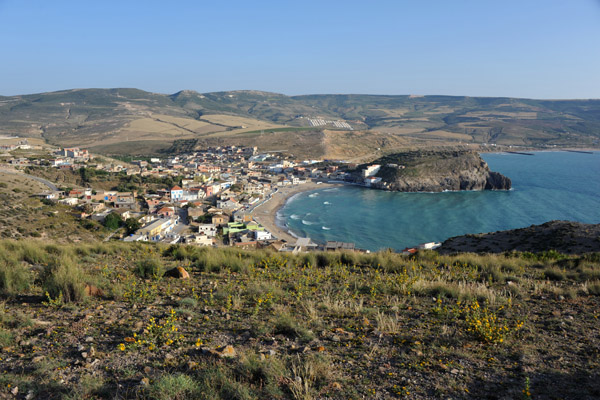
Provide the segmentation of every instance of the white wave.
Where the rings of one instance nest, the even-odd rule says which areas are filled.
[[[307,197],[313,198],[318,196],[318,193],[314,193],[312,194],[311,194]]]
[[[307,221],[306,220],[302,220],[302,223],[305,225],[312,225],[315,223]]]
[[[300,219],[300,216],[293,214],[290,216],[291,219],[296,220]]]
[[[324,226],[322,226],[322,229],[325,230],[330,230],[331,228]]]
[[[327,201],[323,202],[324,205],[330,205],[331,203]]]

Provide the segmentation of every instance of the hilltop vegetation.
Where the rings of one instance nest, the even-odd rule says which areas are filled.
[[[0,291],[4,299],[0,307],[0,397],[59,398],[246,399],[387,398],[596,398],[600,395],[598,317],[600,302],[600,255],[591,253],[583,256],[566,256],[556,252],[442,256],[430,251],[408,257],[392,253],[310,253],[298,255],[191,247],[116,243],[64,245],[30,242],[0,241]],[[172,267],[184,267],[192,276],[188,279],[170,278]]]
[[[231,144],[246,145],[257,143],[265,150],[287,150],[299,156],[326,157],[359,157],[377,151],[387,152],[412,146],[469,143],[487,143],[538,147],[557,146],[598,146],[600,133],[600,100],[545,100],[448,96],[313,95],[307,96],[286,96],[281,94],[253,91],[218,92],[201,94],[193,91],[182,91],[172,95],[155,94],[135,89],[79,89],[48,93],[5,97],[0,100],[0,134],[43,138],[52,144],[86,147],[98,152],[121,154],[151,154],[166,149],[176,140],[196,140],[199,145]],[[352,126],[353,132],[330,124],[312,128],[310,118],[331,121],[341,120]],[[293,146],[301,140],[308,140],[307,146]]]

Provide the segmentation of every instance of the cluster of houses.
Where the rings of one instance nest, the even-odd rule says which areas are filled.
[[[172,187],[153,191],[135,191],[95,190],[91,188],[77,188],[69,191],[39,192],[38,197],[72,206],[77,217],[103,222],[109,214],[117,213],[123,221],[133,217],[143,225],[136,232],[123,239],[127,241],[181,242],[204,246],[217,245],[227,245],[248,248],[270,247],[279,251],[300,251],[316,248],[315,243],[301,241],[290,244],[279,240],[252,219],[252,211],[281,187],[305,184],[309,180],[349,181],[354,177],[339,163],[316,160],[297,161],[279,153],[259,153],[256,147],[219,146],[166,158],[147,158],[126,163],[96,159],[87,150],[78,148],[65,148],[57,150],[47,159],[37,160],[39,166],[66,169],[92,168],[99,171],[160,178],[173,177],[179,184]],[[353,244],[341,244],[331,241],[323,249],[353,249]]]

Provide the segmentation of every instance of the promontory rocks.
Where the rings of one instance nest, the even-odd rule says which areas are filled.
[[[470,190],[507,190],[511,188],[511,180],[499,173],[490,171],[487,164],[478,153],[471,151],[453,150],[431,151],[426,149],[392,154],[381,158],[371,163],[359,166],[355,174],[356,179],[363,180],[370,186],[393,191],[412,192],[432,192]],[[369,177],[368,167],[380,165],[369,170],[375,172]]]

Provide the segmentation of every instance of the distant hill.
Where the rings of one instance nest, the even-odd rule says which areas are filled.
[[[423,144],[454,145],[461,143],[511,145],[538,147],[557,146],[563,147],[598,146],[600,138],[600,100],[545,100],[448,96],[311,95],[295,96],[256,91],[239,91],[204,93],[186,90],[170,95],[121,88],[117,89],[78,89],[29,95],[0,97],[0,135],[15,135],[27,137],[41,137],[54,144],[66,146],[83,146],[103,153],[155,153],[168,148],[176,141],[185,140],[195,145],[218,144],[256,144],[265,149],[290,151],[299,156],[320,156],[332,158],[353,158],[376,152],[386,152]]]

